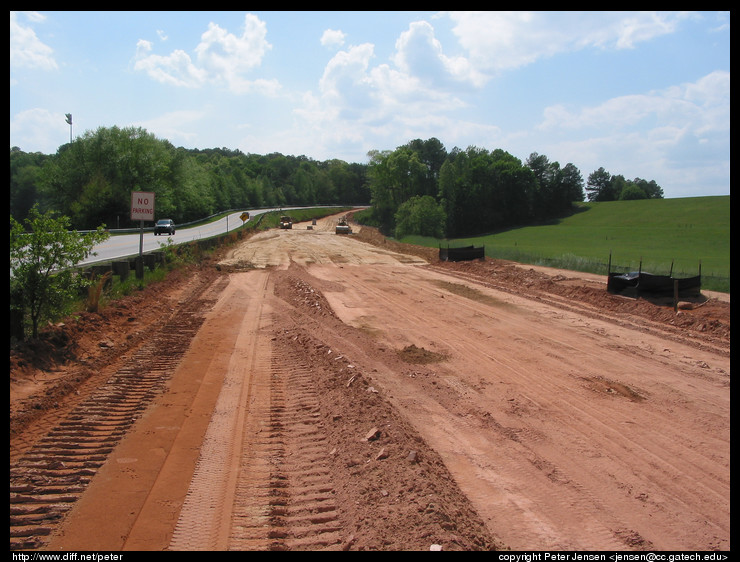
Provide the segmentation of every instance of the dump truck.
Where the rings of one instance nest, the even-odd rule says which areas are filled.
[[[335,231],[336,234],[351,234],[352,231],[345,216],[338,221]]]
[[[292,229],[292,223],[293,225],[292,219],[288,216],[281,216],[280,221],[280,228],[283,229]]]

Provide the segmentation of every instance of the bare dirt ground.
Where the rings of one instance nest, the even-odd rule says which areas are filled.
[[[386,242],[374,230],[355,226],[352,236],[334,235],[337,217],[328,217],[309,230],[306,224],[258,234],[227,251],[94,314],[85,314],[49,329],[41,341],[10,349],[10,549],[73,550],[730,550],[730,298],[709,294],[679,307],[609,295],[604,278],[491,261],[438,263],[435,252]]]

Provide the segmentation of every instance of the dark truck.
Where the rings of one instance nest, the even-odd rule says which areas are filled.
[[[166,234],[171,235],[175,235],[175,225],[172,219],[161,219],[155,224],[154,231],[154,235]]]

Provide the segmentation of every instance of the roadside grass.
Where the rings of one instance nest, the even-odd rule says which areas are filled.
[[[572,215],[548,224],[511,229],[474,237],[446,240],[415,236],[405,237],[400,241],[430,247],[446,246],[455,247],[471,245],[484,246],[487,257],[606,275],[611,261],[611,271],[634,271],[639,269],[656,274],[684,277],[697,275],[701,266],[703,289],[730,293],[730,196],[706,197],[587,203],[580,203]]]

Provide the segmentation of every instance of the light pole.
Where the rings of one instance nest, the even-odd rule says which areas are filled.
[[[70,125],[70,143],[72,143],[72,115],[71,113],[67,113],[66,115],[65,113],[66,118],[66,122]]]

